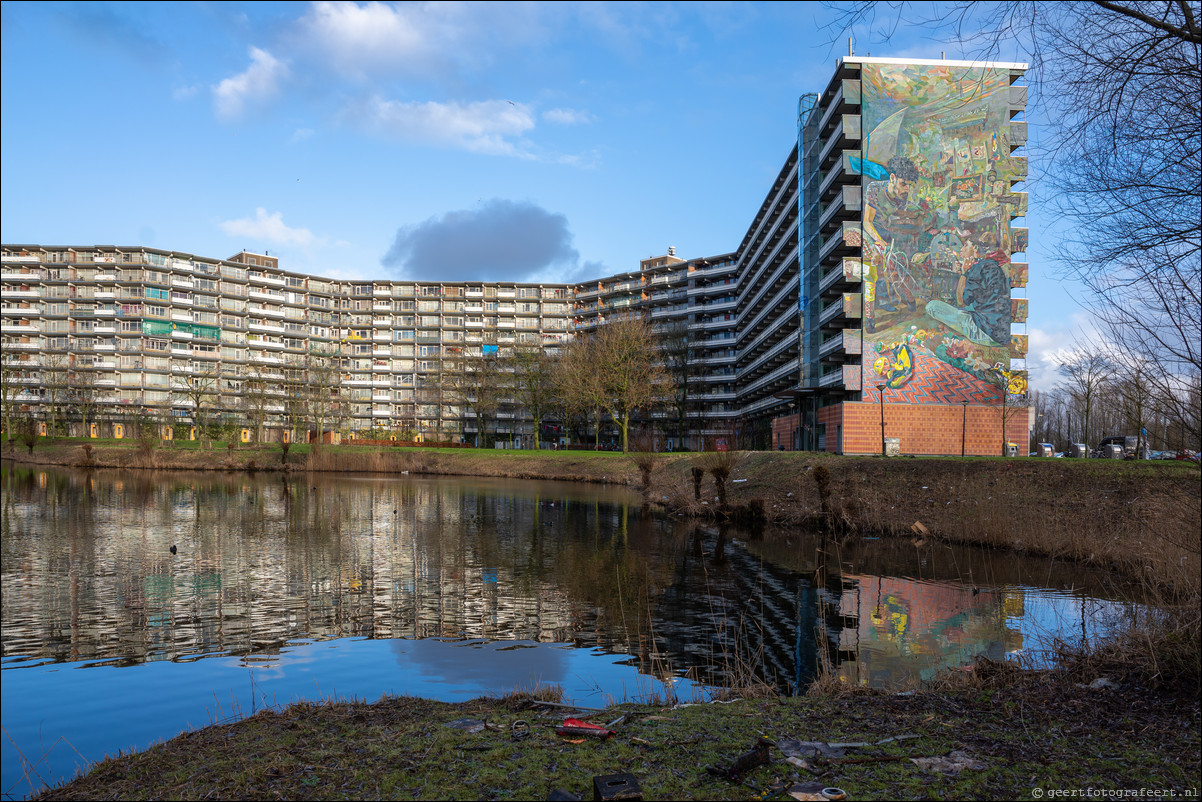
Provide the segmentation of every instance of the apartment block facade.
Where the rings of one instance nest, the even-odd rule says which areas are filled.
[[[342,432],[406,431],[426,440],[476,442],[473,412],[445,391],[444,371],[464,358],[526,345],[552,350],[606,323],[637,315],[661,332],[678,393],[646,417],[673,446],[696,448],[726,437],[741,447],[879,453],[891,439],[903,453],[997,453],[1001,441],[1026,442],[1025,324],[1027,263],[1013,259],[1026,250],[1027,230],[1011,224],[1026,213],[1026,195],[1013,187],[1024,179],[1025,87],[1018,84],[1026,65],[843,58],[823,91],[800,98],[797,138],[736,250],[689,260],[669,253],[641,260],[637,270],[575,284],[332,280],[283,270],[274,256],[244,252],[222,260],[144,247],[5,245],[0,248],[3,356],[8,396],[18,407],[44,413],[63,384],[83,381],[97,391],[110,422],[147,410],[166,420],[190,418],[189,377],[216,376],[218,413],[230,420],[245,419],[251,381],[266,384],[265,425],[274,440],[289,428],[286,390],[315,350],[334,356]],[[502,404],[494,433],[502,443],[530,443],[533,426],[519,407]]]
[[[1027,195],[1014,188],[1027,177],[1027,162],[1021,151],[1026,142],[1024,64],[849,58],[843,59],[822,93],[804,96],[799,106],[799,152],[802,163],[800,300],[803,313],[798,414],[775,428],[801,430],[804,448],[847,453],[880,453],[891,444],[903,454],[1000,454],[1006,441],[1027,452],[1026,300],[1028,231],[1011,223],[1027,214]]]

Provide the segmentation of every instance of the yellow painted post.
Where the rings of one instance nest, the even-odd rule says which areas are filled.
[[[39,435],[46,436],[48,430],[47,423],[43,422],[39,422]]]
[[[197,439],[197,427],[193,426],[189,430],[189,440],[194,441]]]
[[[246,444],[250,442],[251,432],[249,428],[243,428],[241,431],[241,436],[240,438],[242,443]]]
[[[94,439],[98,437],[98,424],[92,422],[89,426],[89,437]]]
[[[113,435],[115,439],[123,439],[124,437],[125,429],[123,424],[117,423],[113,425]]]

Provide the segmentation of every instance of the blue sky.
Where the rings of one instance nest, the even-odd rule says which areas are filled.
[[[615,4],[157,3],[2,3],[0,219],[4,243],[142,245],[225,258],[244,248],[279,255],[284,268],[342,278],[511,279],[573,281],[637,268],[638,260],[673,247],[686,259],[736,249],[795,138],[798,95],[822,89],[847,42],[832,23],[838,12],[818,3]],[[1032,181],[1031,322],[1033,385],[1053,378],[1043,359],[1087,325],[1041,249],[1038,185]],[[886,45],[870,30],[857,31],[857,53],[916,58],[961,55],[918,24],[902,25]],[[1036,137],[1038,109],[1029,114]]]

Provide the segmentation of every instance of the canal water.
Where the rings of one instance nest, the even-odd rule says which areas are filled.
[[[1072,642],[1096,636],[1126,609],[1108,594],[1104,579],[1070,566],[983,550],[869,539],[838,545],[795,529],[743,530],[704,525],[646,511],[637,495],[621,489],[563,483],[398,476],[299,476],[34,470],[6,465],[0,468],[2,575],[2,795],[14,799],[70,777],[107,754],[141,748],[195,728],[297,700],[378,698],[387,693],[455,701],[553,683],[582,706],[648,699],[703,700],[715,688],[753,674],[788,694],[803,692],[821,663],[848,682],[898,690],[984,655],[1038,665],[1053,637]]]

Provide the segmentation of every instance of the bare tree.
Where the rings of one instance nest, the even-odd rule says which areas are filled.
[[[1001,427],[1001,456],[1007,456],[1008,428],[1018,415],[1029,415],[1027,378],[1025,371],[1017,372],[994,367],[987,379],[999,392],[1001,403],[999,408]]]
[[[216,416],[213,409],[218,397],[220,371],[218,365],[203,364],[191,366],[189,372],[173,375],[171,393],[173,403],[190,406],[192,422],[203,445],[210,448]]]
[[[341,359],[336,346],[321,346],[315,345],[310,348],[305,360],[305,383],[302,390],[309,419],[312,423],[316,434],[313,443],[313,451],[320,451],[322,439],[327,429],[338,416],[345,413],[345,402],[341,396],[342,374]]]
[[[1057,359],[1059,371],[1066,380],[1067,384],[1066,390],[1079,411],[1081,423],[1078,435],[1082,441],[1089,443],[1093,432],[1091,427],[1096,407],[1106,385],[1115,374],[1116,370],[1114,363],[1108,354],[1104,352],[1100,346],[1094,344]]]
[[[489,419],[496,416],[503,396],[507,393],[506,384],[506,375],[503,370],[500,358],[495,351],[465,354],[444,362],[441,377],[445,400],[471,409],[476,419],[476,447],[489,447],[487,428]]]
[[[673,411],[677,442],[683,444],[689,429],[688,413],[691,407],[690,390],[690,381],[697,369],[692,360],[693,355],[687,323],[678,321],[670,324],[659,331],[660,357],[666,371],[672,379],[673,390],[670,401],[670,405]]]
[[[594,448],[600,448],[601,416],[606,400],[606,393],[601,368],[599,350],[593,338],[579,338],[568,346],[560,361],[556,382],[567,412],[586,420],[592,415],[595,425],[595,437]]]
[[[246,368],[241,398],[247,417],[254,431],[255,442],[262,442],[264,426],[269,408],[274,400],[270,391],[279,385],[279,379],[270,374],[262,365],[251,363]]]
[[[555,413],[561,405],[555,382],[559,356],[549,352],[540,345],[521,345],[516,347],[510,360],[513,367],[512,396],[518,405],[524,408],[534,421],[534,449],[540,449],[540,429],[545,419]]]
[[[106,391],[98,382],[99,376],[94,370],[79,370],[77,364],[77,369],[71,373],[68,399],[70,405],[78,415],[82,426],[82,436],[87,437],[89,433],[89,424],[95,420]]]
[[[24,388],[24,384],[21,380],[24,376],[24,370],[21,362],[17,360],[15,356],[7,352],[0,354],[0,413],[7,440],[11,442],[15,438],[16,410],[17,404],[16,399]]]
[[[307,429],[308,406],[304,394],[306,385],[305,380],[305,372],[300,369],[286,369],[285,374],[285,380],[284,415],[288,445],[295,443],[300,431]]]
[[[646,410],[659,398],[671,392],[672,380],[659,362],[653,332],[646,323],[638,319],[628,319],[606,324],[600,327],[590,342],[590,346],[596,349],[596,365],[600,378],[604,409],[619,428],[623,452],[628,451],[629,427],[635,410]]]
[[[44,391],[43,400],[46,411],[48,434],[52,437],[63,431],[65,424],[65,413],[70,394],[70,371],[68,359],[64,354],[50,351],[42,353],[40,376]]]

